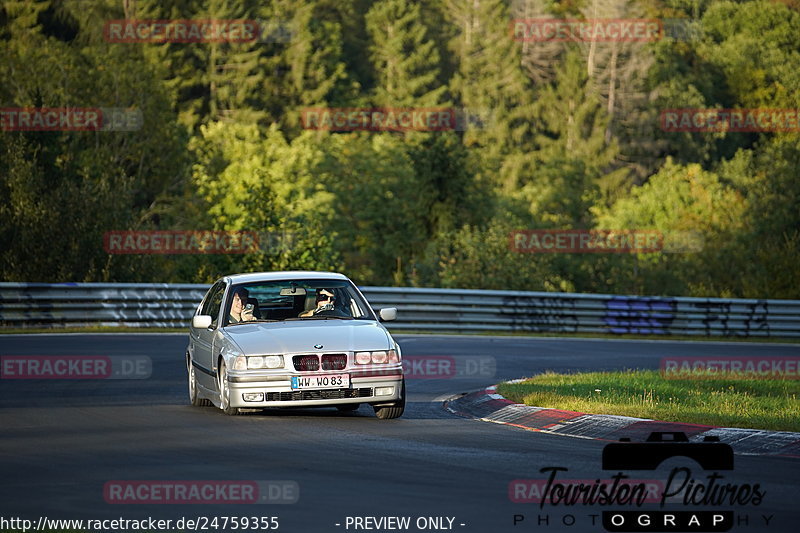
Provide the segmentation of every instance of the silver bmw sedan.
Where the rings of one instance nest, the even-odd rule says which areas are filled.
[[[281,407],[330,406],[343,411],[351,411],[366,403],[372,406],[379,419],[399,418],[404,412],[405,390],[400,348],[381,322],[396,319],[396,308],[382,308],[377,316],[357,287],[346,276],[337,273],[296,271],[240,274],[223,277],[211,286],[192,317],[186,356],[189,396],[193,406],[215,405],[228,415],[238,415],[242,409]]]

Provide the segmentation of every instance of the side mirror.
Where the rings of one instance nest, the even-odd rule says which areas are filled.
[[[196,329],[206,329],[211,325],[212,321],[212,317],[209,315],[195,315],[192,319],[192,327]]]
[[[382,321],[392,321],[396,319],[397,315],[397,308],[392,307],[390,308],[384,308],[379,311],[379,316]]]

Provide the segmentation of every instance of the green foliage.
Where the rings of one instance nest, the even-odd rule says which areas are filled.
[[[577,54],[570,53],[557,73],[554,83],[541,89],[534,110],[533,118],[538,126],[535,139],[537,150],[532,155],[532,168],[522,183],[515,184],[512,195],[524,199],[540,227],[590,227],[589,208],[599,200],[601,178],[609,168],[617,150],[616,144],[607,145],[604,136],[608,119],[596,95],[592,93],[587,74]]]
[[[286,21],[291,37],[289,42],[281,43],[277,50],[268,57],[271,74],[262,90],[267,94],[273,94],[275,98],[272,104],[275,120],[294,132],[298,126],[301,109],[307,107],[323,107],[331,103],[339,105],[357,95],[358,84],[348,79],[343,54],[343,40],[341,23],[335,20],[327,20],[320,15],[324,6],[320,1],[298,2],[291,0],[281,0],[264,7],[264,16],[279,23]]]
[[[105,46],[71,46],[50,34],[63,27],[67,14],[46,10],[55,8],[47,2],[33,4],[6,5],[7,14],[21,14],[2,29],[7,43],[0,52],[0,76],[14,82],[2,85],[0,96],[9,107],[105,107],[128,108],[141,112],[146,121],[138,131],[52,132],[0,131],[0,233],[2,237],[0,273],[3,279],[25,281],[85,281],[158,276],[159,266],[150,261],[145,267],[138,257],[110,258],[102,249],[105,230],[144,226],[161,218],[161,206],[176,194],[186,163],[184,134],[170,117],[169,104],[152,69],[143,63],[136,50]]]
[[[533,98],[530,82],[523,73],[518,43],[509,38],[509,10],[504,0],[487,0],[479,2],[464,2],[460,0],[442,0],[446,23],[455,27],[455,35],[449,44],[450,51],[457,59],[457,67],[449,85],[458,107],[482,117],[482,124],[478,127],[469,127],[464,134],[464,144],[472,148],[481,159],[482,173],[498,185],[519,182],[518,175],[526,171],[528,157],[526,151],[532,134],[531,105]]]
[[[0,107],[109,107],[137,109],[145,121],[138,131],[58,132],[0,131],[0,276],[9,281],[205,281],[235,271],[291,269],[343,270],[359,283],[480,288],[800,299],[800,145],[797,132],[674,132],[661,129],[658,114],[666,108],[800,108],[800,11],[795,0],[594,0],[590,1],[419,0],[155,0],[78,2],[5,0],[0,10]],[[509,232],[531,228],[638,229],[703,236],[703,249],[691,252],[647,254],[521,254],[509,249]],[[511,37],[512,18],[567,17],[689,18],[700,32],[688,38],[642,43],[520,43]],[[245,255],[108,255],[101,246],[107,230],[169,230],[248,230],[271,236],[273,245]],[[304,130],[301,118],[306,107],[453,107],[469,116],[450,132],[331,132]],[[253,42],[111,43],[102,36],[106,20],[123,19],[254,19],[275,32]]]
[[[265,137],[256,126],[231,123],[213,123],[201,128],[201,135],[193,139],[191,146],[196,162],[192,170],[193,182],[206,207],[200,211],[207,213],[206,224],[214,229],[255,231],[267,235],[290,235],[289,246],[279,246],[277,250],[263,250],[259,253],[246,255],[234,264],[221,264],[233,270],[313,269],[324,270],[341,268],[338,257],[330,245],[337,235],[328,231],[325,222],[329,219],[316,215],[331,210],[334,198],[317,180],[315,172],[325,154],[316,148],[308,135],[289,143],[277,127],[272,126]]]
[[[571,291],[575,288],[558,270],[561,259],[551,254],[522,254],[511,250],[509,232],[518,227],[508,221],[494,220],[485,228],[466,225],[455,231],[441,233],[429,245],[423,259],[417,267],[419,278],[417,284],[448,288],[467,288],[478,289],[490,287],[494,289],[508,290]]]
[[[427,37],[428,30],[423,20],[420,6],[405,0],[381,0],[374,4],[366,17],[366,27],[372,39],[371,53],[377,80],[375,102],[378,106],[401,107],[407,106],[428,107],[441,105],[446,86],[438,84],[440,61],[436,43]]]
[[[711,296],[727,290],[729,296],[742,296],[737,273],[724,266],[730,254],[738,251],[737,237],[744,229],[743,220],[747,204],[739,192],[727,185],[715,174],[704,170],[697,164],[681,166],[668,159],[662,169],[643,186],[634,190],[630,197],[621,199],[608,211],[598,217],[597,228],[621,228],[645,231],[657,230],[664,235],[666,247],[675,236],[692,232],[702,237],[702,250],[692,249],[684,251],[641,254],[637,259],[635,269],[620,269],[616,273],[620,280],[628,278],[627,283],[641,294],[671,294],[682,287],[691,287],[693,294]]]

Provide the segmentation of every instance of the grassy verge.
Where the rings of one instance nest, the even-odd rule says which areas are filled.
[[[656,371],[631,370],[620,372],[599,372],[576,374],[546,373],[520,383],[498,385],[498,392],[510,400],[529,405],[596,414],[610,414],[669,421],[729,427],[791,431],[800,432],[800,380],[776,379],[751,379],[740,377],[721,379],[665,379]]]

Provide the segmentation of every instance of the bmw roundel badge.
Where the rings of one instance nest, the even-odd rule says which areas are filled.
[[[321,344],[316,344],[315,343],[314,348],[318,349],[322,349],[323,347],[323,345]]]

